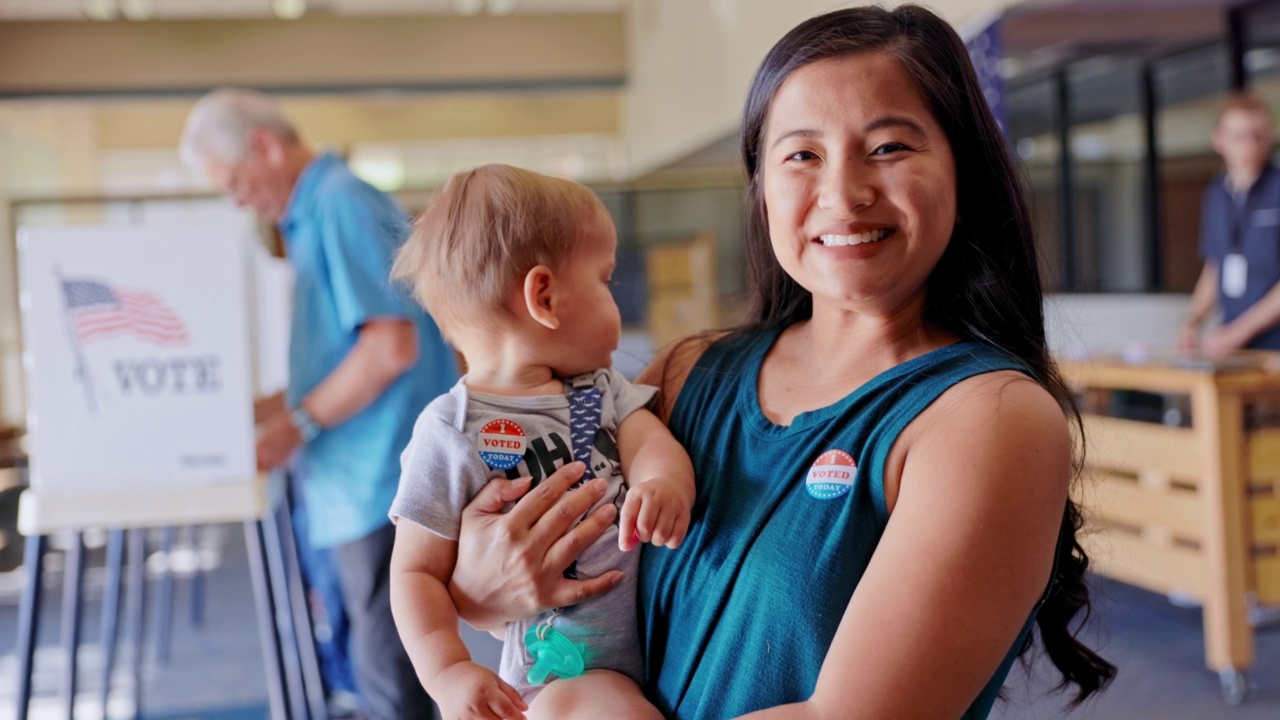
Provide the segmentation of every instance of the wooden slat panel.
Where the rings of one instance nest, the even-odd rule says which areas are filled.
[[[1156,592],[1167,594],[1176,591],[1189,594],[1196,599],[1204,598],[1205,591],[1205,578],[1204,563],[1198,552],[1187,547],[1154,545],[1137,536],[1122,532],[1109,532],[1092,530],[1082,534],[1081,541],[1089,556],[1091,571]]]
[[[1198,443],[1192,429],[1119,419],[1089,414],[1084,417],[1087,438],[1085,461],[1091,467],[1135,473],[1152,470],[1166,473],[1182,481],[1194,482],[1202,472],[1203,462]]]
[[[1268,428],[1250,433],[1248,437],[1247,460],[1248,476],[1250,480],[1269,482],[1280,478],[1280,428]]]
[[[1249,395],[1263,393],[1273,393],[1280,389],[1280,376],[1275,369],[1280,366],[1280,355],[1274,351],[1250,351],[1250,357],[1246,362],[1263,364],[1264,369],[1239,372],[1219,373],[1214,379],[1221,391]]]
[[[1087,517],[1137,527],[1158,527],[1167,529],[1180,538],[1200,542],[1203,537],[1203,513],[1197,492],[1172,488],[1160,489],[1144,486],[1130,479],[1110,474],[1100,470],[1088,472],[1084,481],[1078,486],[1077,499],[1084,506]]]
[[[1255,588],[1260,604],[1280,604],[1280,555],[1273,555],[1256,560],[1254,565],[1255,575]]]
[[[649,255],[646,269],[649,285],[656,287],[662,287],[691,288],[694,282],[693,271],[686,255],[664,248],[653,250]]]
[[[1251,522],[1251,544],[1256,547],[1280,547],[1280,496],[1274,495],[1255,497],[1250,504]]]

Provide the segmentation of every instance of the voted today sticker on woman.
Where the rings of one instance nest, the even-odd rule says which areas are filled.
[[[854,477],[856,470],[856,463],[850,454],[842,450],[833,449],[822,453],[810,468],[806,481],[806,488],[809,494],[815,498],[825,500],[838,498],[848,493],[852,487]]]
[[[481,429],[477,439],[477,449],[482,460],[490,467],[497,470],[506,470],[516,467],[524,457],[527,445],[526,435],[522,427],[514,421],[499,418],[486,423]]]

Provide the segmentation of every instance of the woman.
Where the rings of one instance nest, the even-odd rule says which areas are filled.
[[[1078,702],[1110,681],[1115,668],[1074,639],[1068,625],[1088,603],[1085,556],[1075,539],[1080,514],[1067,496],[1073,468],[1068,419],[1079,421],[1071,396],[1046,352],[1039,281],[1028,212],[1004,140],[986,106],[962,44],[952,29],[925,9],[845,9],[801,23],[772,48],[754,79],[743,117],[743,155],[749,179],[746,237],[754,305],[747,324],[727,336],[686,341],[663,353],[644,375],[664,392],[663,415],[694,460],[699,489],[690,534],[679,551],[646,550],[641,571],[640,613],[648,664],[647,693],[667,716],[681,718],[986,718],[1014,657],[1031,643],[1032,626]],[[584,541],[613,519],[608,509],[565,531],[600,490],[590,484],[561,497],[580,469],[558,472],[503,516],[498,508],[525,493],[525,484],[494,485],[464,521],[458,568],[453,590],[466,619],[486,626],[603,591],[616,577],[569,582],[556,577]]]

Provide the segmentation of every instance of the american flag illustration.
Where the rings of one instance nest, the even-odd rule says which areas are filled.
[[[161,345],[181,345],[187,343],[188,337],[183,320],[155,293],[114,288],[102,281],[90,279],[63,279],[62,286],[66,308],[72,329],[81,344],[94,340],[122,334],[130,334],[139,339]]]

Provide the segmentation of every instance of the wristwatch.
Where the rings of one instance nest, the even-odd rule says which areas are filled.
[[[297,430],[301,436],[304,442],[309,442],[315,438],[324,430],[301,404],[289,411],[289,416],[291,423]]]

